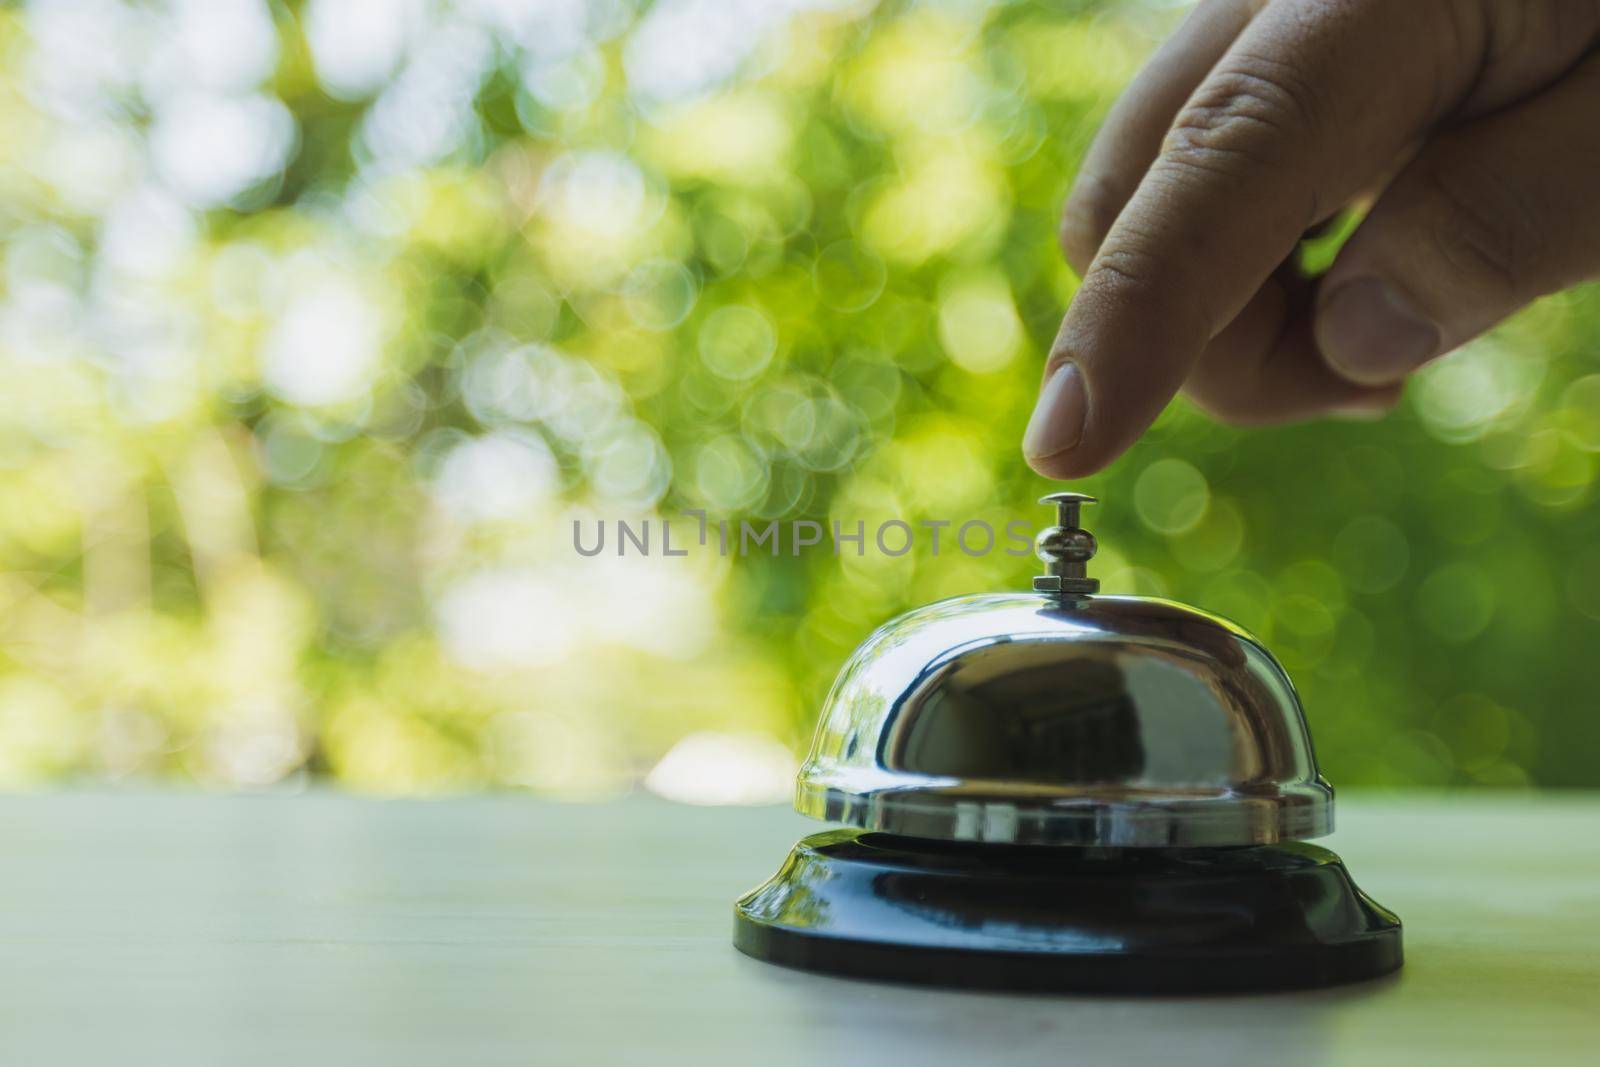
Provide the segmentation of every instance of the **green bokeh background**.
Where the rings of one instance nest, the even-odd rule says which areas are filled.
[[[881,553],[584,560],[571,550],[572,521],[667,519],[693,507],[732,521],[1041,520],[1032,500],[1050,487],[1023,466],[1017,450],[1047,347],[1077,282],[1055,247],[1056,216],[1080,156],[1108,103],[1182,11],[1157,3],[413,4],[392,34],[311,4],[215,4],[27,6],[0,13],[0,782],[167,778],[246,788],[325,776],[356,789],[419,793],[503,786],[574,798],[630,790],[685,738],[699,738],[697,774],[746,776],[751,796],[784,779],[834,671],[867,631],[905,608],[954,593],[1026,587],[1033,560],[952,552]],[[1171,596],[1230,617],[1265,639],[1301,687],[1325,771],[1338,785],[1594,786],[1600,734],[1600,518],[1593,507],[1600,436],[1600,304],[1585,289],[1548,300],[1419,376],[1391,418],[1240,432],[1215,425],[1180,401],[1111,471],[1073,487],[1097,494],[1098,572],[1108,590]]]

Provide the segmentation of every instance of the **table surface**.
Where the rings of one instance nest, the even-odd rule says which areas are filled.
[[[186,1064],[635,1063],[875,1064],[1145,1062],[1171,1055],[1203,1063],[1600,1062],[1600,797],[1341,797],[1341,829],[1331,840],[1365,890],[1404,918],[1408,964],[1397,976],[1339,990],[1262,996],[1123,998],[958,993],[814,976],[743,958],[729,944],[731,900],[773,872],[795,838],[817,827],[781,809],[688,808],[642,798],[605,806],[560,806],[508,795],[437,801],[380,801],[313,792],[299,795],[71,794],[0,800],[0,953],[0,1063]]]

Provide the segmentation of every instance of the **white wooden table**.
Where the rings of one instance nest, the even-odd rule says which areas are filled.
[[[769,875],[808,823],[779,809],[691,809],[643,799],[608,806],[562,807],[511,795],[433,802],[385,802],[317,793],[264,796],[70,794],[0,801],[0,1064],[564,1064],[684,1062],[775,1065],[1005,1063],[1476,1063],[1600,1063],[1600,797],[1527,799],[1481,797],[1341,798],[1341,831],[1331,840],[1362,886],[1406,921],[1407,967],[1396,977],[1332,991],[1253,997],[1128,999],[964,994],[826,978],[775,968],[739,956],[729,945],[731,899]]]

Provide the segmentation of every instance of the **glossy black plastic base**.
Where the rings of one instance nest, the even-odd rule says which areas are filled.
[[[963,987],[1129,993],[1259,991],[1325,986],[1378,977],[1402,966],[1399,918],[1361,894],[1335,853],[1304,843],[1217,849],[1076,849],[953,844],[836,829],[801,840],[774,878],[737,902],[734,945],[752,957],[794,967],[843,975]]]

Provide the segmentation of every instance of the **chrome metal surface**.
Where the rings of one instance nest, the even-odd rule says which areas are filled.
[[[802,814],[873,830],[924,838],[1023,844],[1147,847],[1245,845],[1317,837],[1332,830],[1332,790],[1318,772],[1298,697],[1280,665],[1256,640],[1226,621],[1176,603],[1136,597],[1039,593],[966,596],[922,607],[882,626],[852,656],[827,699],[810,756],[799,777],[795,806]]]
[[[1057,524],[1041,531],[1036,540],[1036,553],[1046,564],[1046,574],[1035,578],[1032,585],[1036,591],[1062,593],[1093,593],[1099,590],[1099,580],[1087,577],[1086,564],[1097,552],[1097,541],[1091,533],[1080,526],[1081,505],[1098,503],[1095,497],[1073,492],[1057,492],[1041,498],[1039,503],[1057,505]]]

